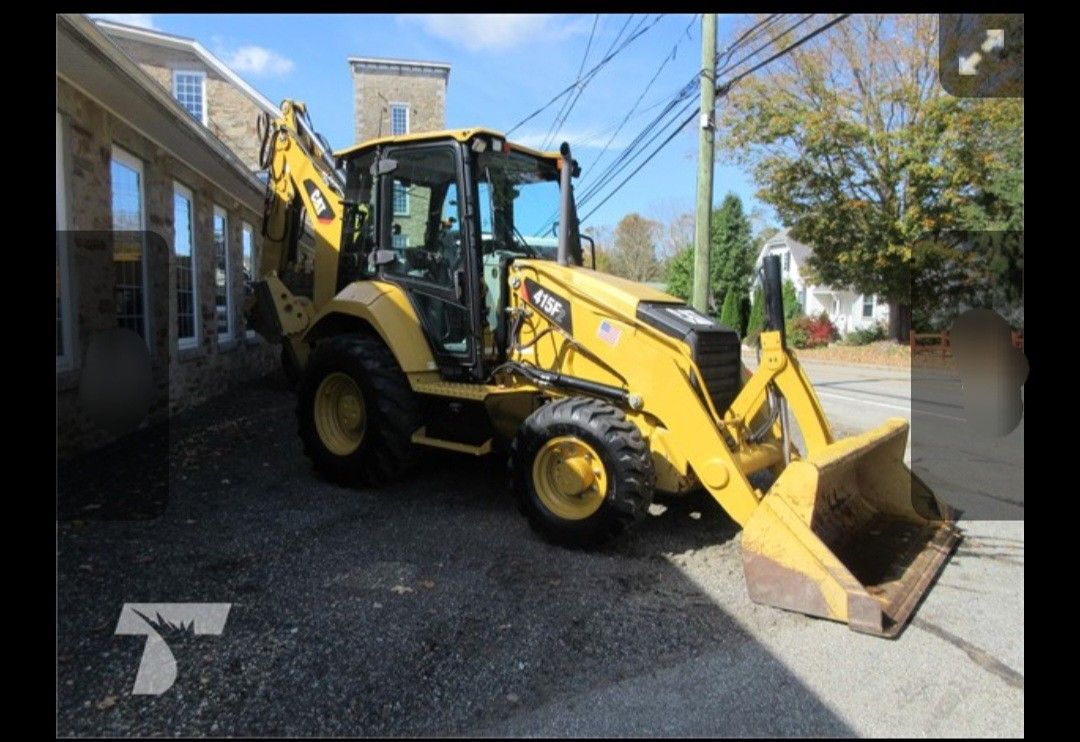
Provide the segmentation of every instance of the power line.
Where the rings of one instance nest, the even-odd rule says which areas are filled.
[[[678,104],[693,97],[701,72],[698,71],[673,95],[666,101],[662,100],[650,106],[647,111],[666,104],[663,110],[655,116],[605,169],[586,188],[578,202],[580,207],[591,200],[653,143],[663,135],[673,121],[687,112],[695,104],[691,101],[676,111]],[[715,56],[714,63],[718,66],[722,57],[726,66],[717,72],[717,76],[735,68],[747,58],[751,58],[762,49],[774,43],[806,20],[796,23],[736,64],[726,65],[732,55],[744,46],[749,44],[775,24],[785,14],[773,14],[760,20],[745,31],[724,50]],[[543,224],[553,224],[558,216],[556,209]],[[686,124],[682,122],[675,131],[681,130]],[[649,134],[659,126],[659,130],[649,138]],[[537,235],[544,233],[547,228],[541,228]],[[672,116],[667,123],[663,123],[668,116]]]
[[[667,112],[681,101],[691,97],[701,73],[699,70],[680,91],[664,111],[627,147],[619,158],[608,166],[582,197],[582,204],[590,200],[645,150],[636,151],[639,143]],[[723,51],[718,53],[713,60],[718,66],[723,56],[725,66],[715,72],[714,79],[733,69],[775,43],[807,20],[809,16],[794,24],[734,64],[726,64],[733,54],[744,45],[751,43],[754,39],[777,21],[779,17],[775,14],[760,21],[742,34]],[[665,126],[645,144],[645,148],[662,135]],[[677,115],[680,115],[691,107],[692,103],[683,107]]]
[[[594,17],[594,21],[590,32],[583,56],[576,74],[575,79],[580,82],[582,77],[582,73],[592,45],[600,15],[598,12]],[[563,102],[554,120],[551,128],[543,141],[540,149],[546,149],[549,138],[554,136],[559,125],[560,116],[567,107],[567,102],[572,99],[566,98]],[[582,89],[579,85],[577,95],[579,96]],[[576,96],[573,100],[576,102]]]
[[[596,158],[594,158],[587,171],[597,166],[607,152],[615,138],[632,116],[662,71],[670,61],[674,59],[678,48],[684,37],[689,38],[689,31],[693,24],[700,14],[695,14],[679,39],[673,47],[671,53],[665,57],[633,105],[620,122]]]
[[[723,97],[727,95],[733,85],[747,76],[794,50],[835,25],[847,18],[851,14],[842,14],[836,18],[824,24],[812,32],[749,69],[743,72],[721,85],[717,86],[718,97]],[[585,221],[590,217],[612,197],[690,123],[694,120],[696,114],[691,114],[643,161],[625,178],[598,204],[580,220]]]
[[[654,26],[663,16],[659,15],[654,21],[644,28],[640,28],[622,42],[617,48],[606,54],[604,58],[586,73],[585,78],[590,78],[630,45],[634,41]],[[509,135],[526,123],[534,118],[577,87],[581,80],[579,79],[570,84],[546,103],[528,115],[508,130],[505,135]]]
[[[589,199],[611,179],[624,169],[626,165],[640,154],[636,149],[653,128],[680,102],[690,98],[697,86],[700,71],[692,76],[689,80],[668,102],[664,110],[638,134],[633,141],[624,148],[620,156],[606,167],[604,171],[596,177],[583,196],[583,201]],[[714,58],[717,65],[723,55],[726,60],[743,45],[748,44],[756,36],[778,19],[776,13],[756,23]],[[655,136],[646,145],[656,140]]]
[[[586,87],[597,73],[593,73],[585,78],[580,85],[572,99],[569,100],[569,105],[566,111],[562,116],[560,121],[557,119],[550,134],[550,138],[545,143],[547,147],[553,146],[556,138],[562,126],[564,126],[571,112],[584,91]],[[640,22],[635,26],[634,31],[641,29],[645,22],[647,17],[643,17]],[[664,15],[658,15],[649,28],[655,25]]]

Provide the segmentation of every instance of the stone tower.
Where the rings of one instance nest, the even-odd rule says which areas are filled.
[[[446,63],[361,57],[350,57],[349,61],[353,83],[356,143],[379,137],[440,129],[445,128],[445,104],[450,65]]]

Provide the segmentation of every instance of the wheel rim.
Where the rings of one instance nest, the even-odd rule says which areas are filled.
[[[362,443],[366,428],[366,408],[362,392],[353,378],[343,372],[334,372],[324,378],[316,391],[314,405],[314,420],[320,439],[328,450],[339,456],[345,456],[354,452]]]
[[[549,440],[543,444],[534,461],[532,474],[536,492],[544,506],[557,517],[568,520],[581,520],[594,514],[603,503],[607,490],[607,477],[606,470],[597,452],[588,444],[574,436],[560,436]]]

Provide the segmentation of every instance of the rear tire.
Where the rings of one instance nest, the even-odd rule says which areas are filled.
[[[509,464],[512,483],[519,508],[528,519],[531,527],[551,542],[574,547],[594,547],[616,537],[645,515],[652,500],[655,476],[649,449],[638,428],[617,407],[593,398],[571,397],[547,404],[533,412],[524,422],[511,447]]]
[[[342,484],[368,483],[377,485],[396,479],[410,464],[413,453],[412,434],[420,425],[419,405],[405,375],[391,352],[381,340],[366,335],[350,334],[324,340],[315,349],[301,378],[298,396],[298,429],[305,453],[311,460],[316,471],[330,480]]]

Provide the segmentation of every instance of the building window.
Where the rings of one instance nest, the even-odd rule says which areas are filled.
[[[254,282],[258,279],[257,272],[258,268],[254,240],[253,227],[244,221],[241,226],[241,233],[244,293],[247,297],[254,289]],[[245,333],[247,338],[256,339],[257,333],[248,326]]]
[[[114,291],[118,326],[132,330],[148,341],[149,336],[145,269],[143,167],[141,160],[114,146],[112,150],[111,169],[111,184],[113,247],[115,278]]]
[[[396,249],[404,249],[409,247],[409,239],[408,235],[402,234],[394,234],[392,237],[392,247]]]
[[[177,101],[197,120],[206,125],[207,121],[207,114],[205,102],[205,73],[196,71],[173,71],[173,94]]]
[[[790,252],[785,252],[783,256],[783,272],[786,273],[790,272],[790,259],[791,257]]]
[[[56,368],[69,368],[73,365],[72,340],[72,316],[70,294],[70,280],[68,266],[67,233],[68,227],[66,185],[64,165],[63,123],[60,111],[56,112],[56,295]]]
[[[875,305],[875,300],[874,295],[864,295],[862,306],[862,317],[867,318],[872,317]]]
[[[223,208],[215,205],[213,209],[213,237],[215,249],[215,307],[218,341],[230,341],[233,337],[233,325],[231,307],[231,295],[229,290],[230,276],[230,263],[228,249],[228,220],[226,212]]]
[[[394,215],[409,215],[409,195],[408,190],[404,183],[395,180],[393,193]]]
[[[197,309],[197,266],[194,232],[193,194],[190,189],[174,181],[174,254],[176,270],[177,310],[177,341],[180,348],[196,347],[199,343],[198,338],[199,313]]]
[[[409,133],[409,112],[407,104],[397,103],[390,104],[390,113],[391,135],[396,136],[404,135]]]

